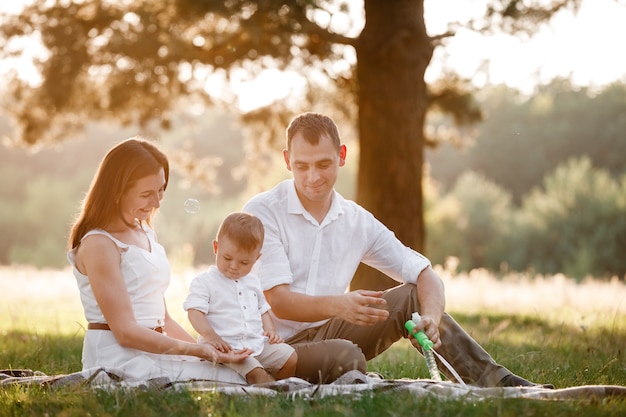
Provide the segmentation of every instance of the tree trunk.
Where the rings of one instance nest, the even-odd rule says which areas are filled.
[[[357,46],[357,72],[359,87],[359,120],[360,154],[357,193],[357,201],[394,232],[403,243],[419,251],[423,249],[424,235],[422,181],[423,157],[423,132],[427,101],[424,74],[432,56],[433,49],[425,28],[423,8],[423,0],[364,0],[366,21]],[[377,271],[361,266],[351,288],[381,289],[391,287],[395,283]]]

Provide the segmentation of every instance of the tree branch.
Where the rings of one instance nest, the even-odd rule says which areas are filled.
[[[302,22],[302,26],[303,32],[316,35],[320,37],[329,43],[335,43],[357,47],[358,39],[350,37],[335,33],[321,27],[315,23],[306,18],[304,18]]]
[[[429,38],[433,46],[438,46],[442,44],[442,40],[446,38],[455,36],[456,32],[452,31],[448,31],[437,35],[431,36]]]

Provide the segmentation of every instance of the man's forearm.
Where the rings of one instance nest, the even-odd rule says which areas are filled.
[[[421,272],[417,281],[417,295],[421,310],[420,313],[423,316],[429,315],[438,325],[445,310],[445,291],[443,283],[441,279],[432,268],[428,267]]]
[[[295,292],[283,288],[277,289],[276,287],[265,292],[266,298],[272,307],[272,310],[278,318],[302,322],[313,322],[331,318],[337,315],[335,311],[337,307],[338,296],[312,296]]]

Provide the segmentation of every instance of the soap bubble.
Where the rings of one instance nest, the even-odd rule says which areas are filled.
[[[184,209],[187,213],[194,214],[198,212],[200,207],[200,205],[199,201],[193,198],[188,198],[184,203]]]

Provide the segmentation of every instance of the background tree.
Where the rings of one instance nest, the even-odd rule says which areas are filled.
[[[573,86],[569,80],[556,79],[544,85],[537,86],[532,96],[525,96],[513,89],[500,87],[483,89],[477,96],[486,119],[476,126],[479,132],[471,146],[465,146],[461,152],[449,144],[443,144],[434,152],[426,152],[431,168],[431,175],[449,190],[461,175],[468,170],[477,172],[511,192],[515,203],[520,205],[523,197],[535,187],[541,186],[546,175],[551,174],[555,167],[571,158],[589,157],[594,166],[606,169],[615,179],[626,170],[626,142],[624,134],[626,127],[626,86],[622,83],[613,83],[600,89],[581,88]]]
[[[537,270],[553,274],[560,272],[579,279],[589,276],[609,276],[613,275],[626,279],[626,262],[623,255],[626,244],[626,218],[623,214],[626,209],[626,172],[616,178],[612,178],[607,169],[593,169],[590,157],[571,159],[560,165],[543,180],[542,188],[537,187],[523,199],[522,223],[528,259],[532,259]]]
[[[357,200],[392,229],[404,243],[422,251],[424,240],[422,181],[423,148],[426,143],[424,127],[427,109],[435,107],[451,114],[457,123],[471,122],[479,117],[467,91],[459,90],[456,85],[444,82],[428,90],[423,77],[436,48],[455,33],[429,34],[424,22],[424,0],[363,0],[364,27],[355,37],[334,27],[334,18],[362,5],[357,2],[317,0],[230,0],[146,0],[130,2],[109,0],[85,0],[78,2],[58,1],[36,2],[17,16],[3,16],[0,32],[0,49],[3,57],[22,51],[24,44],[17,41],[27,36],[41,42],[45,48],[37,63],[42,75],[42,83],[30,84],[14,74],[8,82],[10,93],[4,106],[18,123],[20,140],[28,144],[61,138],[88,119],[112,118],[125,124],[158,120],[162,127],[169,127],[172,111],[182,100],[211,104],[212,100],[204,88],[208,74],[223,74],[227,79],[242,70],[253,76],[268,68],[295,69],[304,74],[325,75],[321,82],[310,76],[306,94],[294,103],[285,103],[250,114],[247,119],[283,129],[293,111],[320,109],[339,120],[343,116],[356,116],[360,148]],[[468,27],[485,32],[503,30],[509,33],[532,33],[537,26],[564,8],[575,9],[581,0],[494,0],[487,3],[484,20],[464,22]],[[357,286],[386,286],[385,281],[372,271],[361,271]],[[333,110],[318,104],[320,85],[338,99],[322,103],[326,106],[339,103]],[[356,61],[347,66],[335,65],[346,58],[351,50],[356,52]]]

